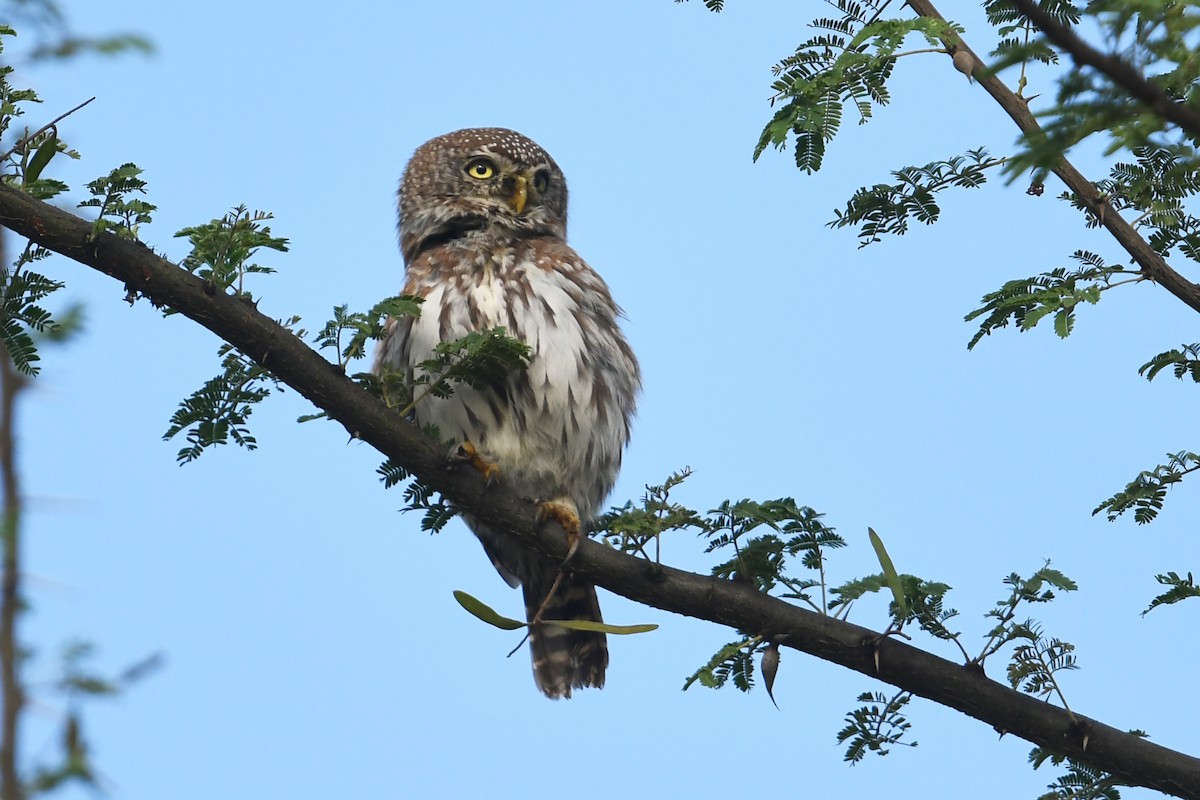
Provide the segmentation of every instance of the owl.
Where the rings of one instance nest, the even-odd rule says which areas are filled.
[[[400,371],[410,379],[439,343],[458,339],[473,331],[501,327],[531,348],[529,368],[513,372],[502,385],[477,388],[458,383],[451,397],[426,396],[413,409],[416,424],[437,426],[443,438],[454,438],[478,466],[525,496],[576,533],[595,519],[618,474],[640,387],[639,365],[617,322],[622,315],[603,279],[566,243],[567,187],[563,173],[551,156],[531,139],[506,128],[481,128],[456,131],[430,140],[414,151],[399,188],[399,239],[406,270],[403,294],[423,297],[420,316],[391,319],[374,365],[376,373]],[[540,620],[572,619],[602,621],[595,586],[576,578],[558,562],[532,552],[512,538],[463,515],[502,578],[523,590],[535,684],[548,698],[570,698],[573,689],[603,686],[608,658],[605,634],[567,629]]]

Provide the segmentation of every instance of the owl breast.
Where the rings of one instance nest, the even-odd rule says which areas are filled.
[[[546,237],[499,246],[460,240],[422,254],[410,267],[408,292],[425,297],[421,315],[413,321],[399,352],[384,351],[383,359],[413,372],[437,345],[475,331],[500,327],[529,346],[532,355],[527,370],[514,372],[502,385],[479,389],[458,383],[449,398],[426,397],[414,409],[419,424],[435,424],[443,437],[472,442],[486,457],[500,464],[501,474],[540,500],[566,496],[574,501],[584,521],[594,517],[619,472],[622,449],[627,442],[638,383],[637,365],[617,325],[618,310],[601,278],[565,244]]]

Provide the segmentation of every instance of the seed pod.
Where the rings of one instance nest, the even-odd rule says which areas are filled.
[[[761,659],[760,669],[764,678],[765,687],[773,704],[778,708],[778,705],[773,696],[773,686],[779,665],[780,658],[779,646],[773,643],[763,651]]]
[[[966,75],[969,81],[971,80],[973,71],[975,66],[975,60],[969,51],[962,49],[958,49],[952,56],[953,65],[957,70]]]

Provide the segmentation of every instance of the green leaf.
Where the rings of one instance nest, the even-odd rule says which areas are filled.
[[[35,152],[26,169],[24,179],[26,183],[31,183],[37,180],[43,170],[57,152],[59,142],[56,136],[50,134],[42,143]]]
[[[1143,616],[1158,606],[1173,604],[1189,598],[1200,597],[1200,588],[1195,583],[1193,575],[1190,571],[1185,578],[1173,571],[1165,574],[1159,574],[1154,577],[1159,584],[1172,588],[1154,598],[1150,605],[1142,612]]]
[[[902,690],[890,698],[881,693],[863,693],[858,696],[858,702],[869,703],[846,714],[846,725],[837,735],[838,743],[850,742],[843,759],[853,765],[860,762],[869,750],[880,756],[888,755],[891,747],[897,745],[915,747],[918,743],[902,741],[911,727],[903,712],[912,695]]]
[[[708,688],[722,688],[731,678],[734,682],[735,686],[743,691],[748,691],[752,686],[753,663],[752,656],[758,645],[758,638],[728,643],[717,651],[708,662],[687,679],[682,687],[685,691],[697,682]]]
[[[181,262],[182,266],[222,291],[230,290],[237,296],[250,297],[244,286],[246,276],[255,273],[273,273],[275,269],[249,262],[259,250],[264,248],[278,252],[288,252],[289,239],[273,236],[271,228],[263,223],[274,219],[270,212],[250,211],[244,204],[234,208],[222,218],[213,220],[203,225],[184,228],[175,233],[176,238],[187,238],[193,249]]]
[[[1114,521],[1126,511],[1133,510],[1135,521],[1139,524],[1146,524],[1154,520],[1162,508],[1169,487],[1179,483],[1187,475],[1200,469],[1200,455],[1186,450],[1173,454],[1167,454],[1169,460],[1152,470],[1143,471],[1126,485],[1125,489],[1104,501],[1092,511],[1093,516],[1106,510],[1108,521]]]
[[[228,444],[230,440],[248,450],[256,449],[257,443],[248,426],[248,421],[256,405],[271,395],[273,388],[282,391],[279,380],[268,371],[231,345],[226,344],[219,347],[218,354],[222,359],[222,373],[214,377],[180,403],[163,437],[165,441],[185,431],[188,445],[177,453],[177,460],[181,465],[196,460],[207,449]],[[290,330],[300,318],[292,317],[279,323]]]
[[[504,630],[514,630],[527,626],[523,622],[503,616],[487,605],[463,591],[455,590],[453,594],[458,603],[471,614],[484,622]]]
[[[1055,332],[1061,338],[1066,338],[1073,331],[1077,307],[1082,303],[1097,304],[1102,293],[1117,286],[1142,280],[1138,272],[1119,266],[1107,266],[1097,255],[1078,249],[1070,257],[1082,265],[1079,269],[1058,268],[1029,278],[1008,281],[1000,289],[983,295],[981,306],[965,316],[967,322],[983,317],[980,327],[968,343],[968,350],[973,349],[984,337],[1013,321],[1021,332],[1032,330],[1042,319],[1053,314]],[[1118,276],[1134,276],[1122,281],[1112,280]]]
[[[882,568],[885,579],[892,592],[894,600],[899,611],[898,617],[902,619],[907,616],[907,604],[900,578],[887,552],[881,539],[870,526],[868,530],[870,540]]]
[[[545,619],[542,623],[555,625],[565,628],[575,630],[597,632],[619,635],[627,635],[650,632],[660,627],[656,624],[614,625],[606,623],[588,620],[577,619],[567,620],[557,620]],[[464,599],[460,598],[458,602],[462,603]],[[456,592],[456,596],[460,593]]]

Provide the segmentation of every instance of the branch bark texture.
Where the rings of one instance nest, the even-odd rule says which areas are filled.
[[[1130,735],[1078,714],[1074,715],[987,678],[980,669],[949,661],[862,627],[817,614],[736,583],[651,564],[589,540],[582,541],[572,562],[574,572],[634,601],[771,638],[786,646],[877,678],[977,718],[997,729],[1107,770],[1126,782],[1200,800],[1200,760]],[[117,279],[130,291],[180,311],[241,350],[362,439],[490,526],[505,529],[533,550],[563,560],[568,550],[565,532],[554,523],[538,527],[533,506],[500,483],[489,487],[473,469],[448,469],[446,451],[352,381],[294,335],[244,301],[216,291],[211,285],[160,257],[142,244],[104,234],[93,238],[90,223],[8,187],[0,186],[0,224],[52,250]]]

